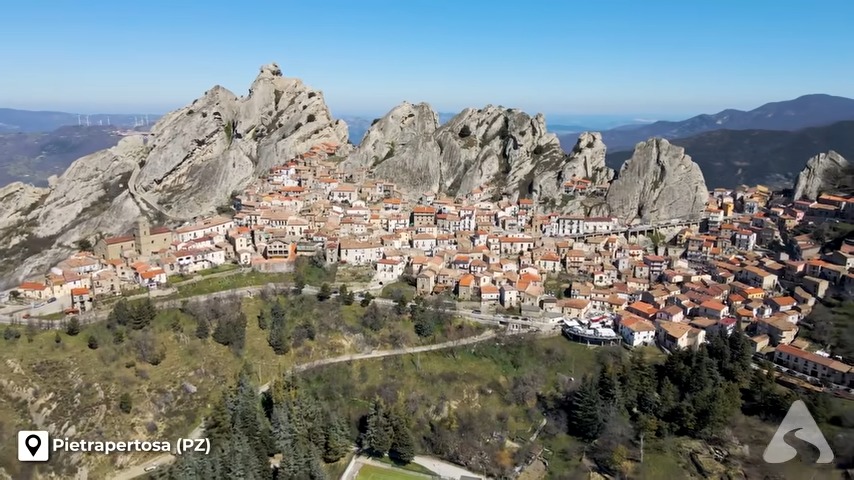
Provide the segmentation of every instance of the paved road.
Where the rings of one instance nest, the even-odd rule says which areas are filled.
[[[319,360],[294,366],[292,370],[296,372],[300,372],[327,365],[358,360],[410,354],[443,349],[472,344],[484,341],[496,337],[496,333],[491,330],[480,335],[459,340],[450,341],[437,344],[391,350],[377,351],[361,354],[346,355]],[[113,475],[112,480],[129,480],[146,474],[145,468],[155,465],[159,467],[169,464],[176,458],[169,453],[152,459],[143,464],[132,467]],[[196,427],[186,438],[201,438],[203,431],[203,424]],[[270,388],[270,382],[259,387],[259,392],[265,392]]]

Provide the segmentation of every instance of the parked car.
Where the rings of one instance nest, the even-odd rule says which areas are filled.
[[[56,301],[57,300],[56,297],[50,297],[52,298],[48,299],[47,303],[51,303]]]
[[[473,310],[472,309],[472,313],[476,314],[480,314],[481,312],[481,310],[477,309]]]

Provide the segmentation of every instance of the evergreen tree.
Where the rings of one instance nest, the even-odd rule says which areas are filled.
[[[304,276],[301,271],[298,270],[295,274],[293,292],[298,295],[302,294],[306,284],[305,281]]]
[[[80,323],[78,318],[75,316],[70,319],[66,325],[66,333],[70,336],[77,336],[80,332]]]
[[[92,349],[93,350],[97,349],[99,346],[97,339],[94,335],[90,335],[87,342],[88,348]]]
[[[600,396],[596,381],[591,378],[585,378],[581,385],[570,397],[568,414],[569,426],[571,433],[587,440],[591,441],[597,438],[603,429],[605,422],[604,414],[602,406],[602,400]]]
[[[320,301],[325,301],[330,298],[332,294],[330,285],[327,283],[323,283],[321,286],[317,295],[317,299]]]
[[[195,333],[196,337],[203,340],[208,338],[210,335],[210,326],[206,318],[197,318],[197,327]]]
[[[156,309],[149,298],[144,299],[136,302],[130,312],[130,316],[128,325],[135,330],[140,330],[150,325],[156,315]]]
[[[328,463],[336,462],[345,456],[349,450],[351,444],[346,426],[343,421],[339,416],[334,416],[327,422],[325,436],[325,443],[323,451],[323,460]]]
[[[354,302],[354,296],[353,292],[349,291],[349,290],[346,284],[341,284],[339,288],[339,296],[340,300],[343,305],[352,305]]]
[[[600,371],[597,383],[597,388],[604,406],[611,407],[617,409],[622,406],[622,399],[621,388],[616,370],[613,364],[606,364]]]
[[[363,440],[362,445],[371,455],[382,457],[387,453],[391,446],[393,439],[393,430],[390,424],[384,403],[378,397],[374,402],[370,413],[367,420],[367,426]]]
[[[370,292],[366,292],[360,302],[360,306],[364,307],[368,307],[372,302],[374,298],[374,297]]]
[[[121,298],[116,303],[107,318],[107,327],[111,329],[118,325],[124,325],[128,324],[131,314],[128,300],[125,298]]]
[[[393,432],[389,453],[390,458],[400,463],[407,464],[411,462],[415,456],[415,443],[409,427],[402,416],[396,411],[392,410],[389,415],[389,422],[391,423]]]

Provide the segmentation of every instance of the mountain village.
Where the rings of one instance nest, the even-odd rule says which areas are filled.
[[[298,256],[318,257],[330,264],[371,268],[376,286],[407,280],[421,296],[451,294],[471,312],[518,320],[509,325],[514,329],[525,323],[561,328],[571,340],[593,344],[657,345],[666,349],[697,347],[711,332],[741,330],[749,335],[757,353],[810,382],[841,388],[854,387],[853,359],[832,358],[798,336],[799,325],[817,301],[834,291],[854,293],[854,244],[844,242],[830,252],[808,234],[797,234],[800,226],[854,221],[854,197],[824,194],[813,200],[782,201],[764,186],[711,190],[705,210],[698,216],[644,225],[628,225],[618,218],[571,216],[554,213],[532,199],[487,198],[479,188],[462,199],[424,193],[413,199],[390,182],[372,177],[368,171],[341,168],[337,144],[326,142],[278,166],[232,198],[230,209],[177,228],[154,226],[142,217],[127,235],[98,238],[90,251],[81,251],[5,294],[7,298],[38,305],[56,301],[70,316],[91,310],[105,297],[166,288],[174,275],[187,276],[228,263],[262,272],[289,272]],[[564,196],[599,195],[603,187],[581,177],[564,182]]]

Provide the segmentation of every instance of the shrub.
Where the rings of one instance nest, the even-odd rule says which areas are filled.
[[[89,348],[93,350],[96,350],[99,346],[97,339],[94,335],[90,335],[87,343]]]
[[[132,411],[132,399],[130,395],[126,392],[120,396],[119,404],[119,408],[123,413],[128,414]]]

